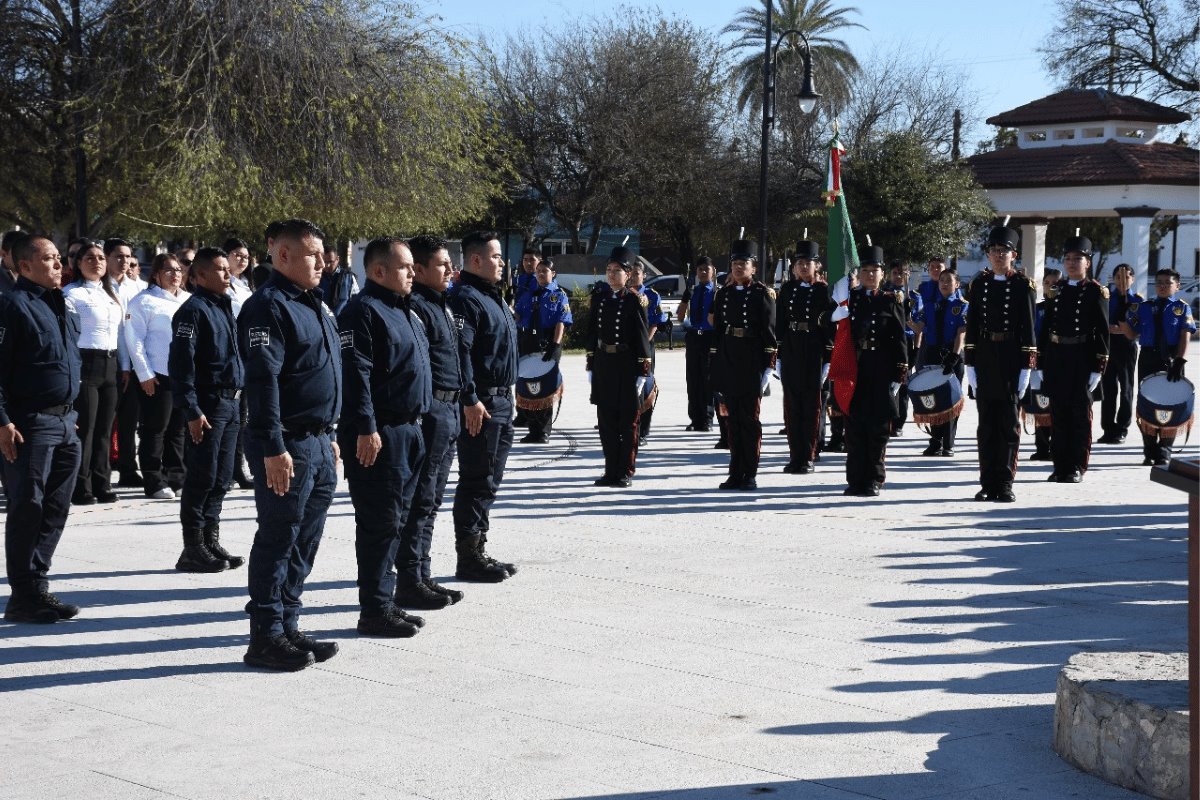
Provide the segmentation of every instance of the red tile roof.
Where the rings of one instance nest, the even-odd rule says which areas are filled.
[[[1068,89],[986,119],[988,124],[1010,127],[1109,120],[1139,121],[1168,124],[1176,124],[1190,120],[1190,115],[1168,107],[1130,96],[1115,94],[1103,89]]]
[[[973,156],[967,160],[980,184],[987,189],[1141,184],[1180,185],[1200,186],[1200,150],[1166,143],[1130,144],[1109,140],[1102,144],[1027,148],[1009,147]]]

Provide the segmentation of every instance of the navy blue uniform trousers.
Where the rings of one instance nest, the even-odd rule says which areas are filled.
[[[44,414],[12,415],[12,420],[25,441],[17,446],[17,457],[13,463],[1,458],[7,507],[5,527],[6,566],[9,585],[13,590],[40,591],[48,588],[47,574],[66,522],[81,460],[81,445],[76,432],[77,414],[72,410],[64,416]]]
[[[251,438],[246,441],[247,456],[254,480],[258,527],[249,557],[248,577],[254,633],[271,637],[297,628],[304,583],[312,569],[337,481],[329,435],[284,434],[284,443],[293,460],[293,474],[288,491],[281,497],[266,485],[263,445]]]
[[[212,429],[205,432],[200,445],[192,442],[190,432],[186,433],[185,458],[186,471],[182,489],[180,513],[181,523],[184,530],[210,527],[218,524],[227,487],[232,478],[237,439],[240,429],[240,400],[206,396],[200,391],[199,406]]]
[[[486,396],[481,399],[491,417],[485,420],[479,433],[473,437],[464,429],[458,439],[459,479],[454,499],[453,514],[456,537],[460,539],[487,533],[490,526],[490,508],[494,503],[513,441],[513,404],[511,396]]]
[[[355,436],[348,433],[339,438],[345,458],[345,471],[354,508],[356,525],[355,547],[358,567],[359,602],[364,616],[380,616],[391,606],[395,588],[395,575],[391,570],[396,560],[402,532],[407,522],[426,453],[420,424],[412,423],[377,426],[383,447],[371,467],[362,467],[355,454]]]
[[[436,517],[443,500],[461,429],[461,407],[458,402],[446,402],[434,399],[431,404],[429,413],[423,416],[421,428],[426,450],[426,457],[421,468],[408,517],[403,530],[395,562],[397,572],[410,583],[431,579],[431,544]]]

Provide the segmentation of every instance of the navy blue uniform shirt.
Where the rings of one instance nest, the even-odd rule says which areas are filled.
[[[424,331],[429,342],[429,356],[433,388],[442,391],[461,391],[463,387],[462,353],[459,347],[458,329],[448,308],[445,294],[414,281],[410,307],[418,316],[424,326]]]
[[[1146,348],[1175,348],[1181,338],[1195,332],[1197,327],[1192,318],[1190,305],[1173,294],[1169,299],[1158,298],[1140,303],[1132,303],[1127,313],[1127,322],[1138,336],[1140,345]]]
[[[550,334],[558,323],[563,323],[565,327],[569,327],[573,321],[568,295],[552,280],[544,289],[539,285],[518,297],[515,308],[518,328],[536,330],[542,341],[548,340]]]
[[[81,364],[78,342],[81,330],[78,315],[67,309],[61,289],[45,289],[22,276],[18,278],[12,291],[0,295],[0,425],[10,424],[14,415],[29,413],[54,406],[72,405],[79,393]]]
[[[514,300],[519,301],[525,293],[535,291],[538,286],[536,273],[528,273],[524,271],[524,268],[518,265],[516,274],[514,280]]]
[[[284,453],[283,428],[292,431],[331,429],[340,412],[342,397],[340,345],[335,317],[313,291],[302,289],[278,271],[273,271],[267,281],[246,301],[238,318],[239,346],[244,362],[249,422],[247,433],[262,443],[265,456],[276,456]]]
[[[943,348],[951,346],[959,330],[965,326],[969,304],[956,292],[946,299],[939,294],[937,300],[931,304],[923,304],[920,310],[913,314],[913,321],[924,323],[923,334],[924,345],[928,348]]]
[[[169,350],[168,367],[174,406],[183,410],[189,421],[198,419],[203,413],[199,405],[199,397],[218,389],[238,389],[245,385],[245,372],[237,343],[236,324],[233,316],[231,298],[223,294],[219,295],[197,286],[190,298],[183,303],[172,318],[172,338]]]
[[[697,284],[687,290],[688,320],[693,330],[710,331],[713,327],[709,320],[716,292],[715,286],[711,283]]]
[[[450,291],[448,302],[460,334],[460,349],[463,354],[464,386],[461,402],[465,406],[475,405],[479,400],[479,393],[491,388],[511,388],[516,380],[518,354],[516,337],[517,331],[513,314],[500,295],[499,286],[491,284],[475,275],[464,271],[461,275],[461,282]]]
[[[410,300],[368,279],[362,292],[352,298],[338,318],[343,355],[342,361],[345,395],[340,424],[341,429],[364,435],[377,432],[377,422],[396,417],[412,418],[428,412],[432,399],[429,346],[422,324],[410,307]]]

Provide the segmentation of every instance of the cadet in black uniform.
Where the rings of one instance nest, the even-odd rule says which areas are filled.
[[[168,364],[173,402],[186,420],[189,440],[185,452],[186,471],[182,488],[180,512],[184,546],[175,568],[187,572],[217,572],[245,564],[245,558],[228,553],[220,543],[219,529],[223,500],[233,475],[245,373],[237,345],[237,335],[230,297],[226,293],[229,286],[229,264],[224,250],[208,247],[197,250],[190,270],[194,292],[173,315]]]
[[[245,364],[248,413],[246,452],[254,480],[258,525],[248,563],[252,639],[243,661],[252,666],[293,671],[333,657],[337,652],[336,642],[318,642],[299,630],[301,594],[314,562],[337,481],[338,444],[330,436],[342,404],[340,343],[335,317],[315,293],[323,270],[323,232],[307,220],[286,220],[273,226],[273,268],[265,283],[246,301],[238,318],[239,347]]]
[[[459,347],[458,330],[448,309],[445,293],[454,269],[445,240],[438,236],[422,235],[409,240],[415,271],[410,309],[421,319],[428,340],[432,385],[432,397],[428,413],[423,415],[421,427],[426,453],[396,556],[397,583],[396,606],[436,610],[463,599],[463,592],[445,587],[433,580],[431,569],[431,546],[435,520],[442,501],[461,428],[461,408],[459,401],[463,384],[462,353]],[[501,581],[506,574],[501,568],[488,565],[486,571]]]
[[[489,513],[498,492],[513,441],[513,393],[518,361],[515,320],[501,294],[503,267],[499,234],[490,231],[468,234],[462,241],[464,263],[460,282],[451,289],[448,302],[460,332],[464,389],[461,399],[466,431],[458,438],[459,478],[453,510],[458,558],[457,577],[464,580],[494,582],[496,564],[509,576],[516,572],[515,565],[490,559],[485,549],[490,523]]]
[[[1099,384],[1106,365],[1109,351],[1108,310],[1109,291],[1088,276],[1092,254],[1092,243],[1085,237],[1076,236],[1068,239],[1064,246],[1064,264],[1067,277],[1058,283],[1054,297],[1050,299],[1038,336],[1038,365],[1044,376],[1043,389],[1050,400],[1053,470],[1049,478],[1050,482],[1079,483],[1087,469],[1091,446],[1093,392]]]
[[[1038,338],[1047,308],[1054,293],[1062,273],[1060,269],[1046,268],[1043,273],[1042,284],[1043,300],[1036,303],[1035,309],[1034,333],[1036,342]],[[1034,431],[1035,451],[1029,457],[1029,461],[1051,461],[1051,428],[1049,424],[1036,425]]]
[[[1132,289],[1134,276],[1132,267],[1125,262],[1114,267],[1109,302],[1109,359],[1102,377],[1101,427],[1104,433],[1096,441],[1103,444],[1123,444],[1133,417],[1135,378],[1139,347],[1137,342],[1129,340],[1124,334],[1121,323],[1125,322],[1129,306],[1143,303],[1146,299]]]
[[[843,494],[850,496],[878,496],[886,477],[885,462],[887,444],[897,412],[899,390],[907,378],[908,366],[904,296],[894,291],[881,290],[883,251],[879,246],[868,246],[860,250],[859,287],[851,291],[848,303],[851,331],[857,355],[857,378],[845,426],[847,487]]]
[[[644,269],[639,259],[635,258],[632,263],[629,278],[629,287],[645,298],[646,302],[644,306],[647,318],[647,333],[651,358],[650,371],[653,375],[656,363],[655,338],[659,325],[663,323],[665,316],[662,308],[661,297],[658,292],[644,285]],[[639,431],[639,447],[648,441],[654,409],[659,395],[655,394],[655,404],[641,410],[638,421]]]
[[[588,378],[591,388],[590,400],[597,409],[598,426],[605,463],[605,473],[594,485],[624,488],[630,486],[635,469],[639,434],[639,413],[643,389],[651,369],[651,356],[646,317],[647,298],[626,286],[635,255],[628,247],[618,246],[612,250],[606,269],[607,286],[592,292],[586,345]]]
[[[52,623],[77,616],[79,608],[50,594],[47,575],[66,521],[81,459],[81,445],[76,432],[77,413],[72,408],[80,387],[81,357],[77,344],[80,333],[79,317],[68,310],[60,288],[62,269],[59,252],[50,238],[34,235],[8,240],[18,276],[11,290],[0,295],[0,452],[7,505],[5,525],[6,566],[10,595],[4,614],[6,621],[24,623]]]
[[[340,449],[347,453],[345,472],[355,512],[360,617],[356,629],[363,635],[396,638],[415,636],[422,620],[404,615],[392,600],[397,588],[393,568],[425,456],[421,422],[432,401],[429,344],[421,322],[410,309],[413,274],[412,254],[405,242],[391,237],[372,239],[363,254],[367,281],[362,291],[350,298],[338,319],[342,350],[342,372],[345,397],[337,433]],[[410,573],[400,579],[415,584]]]
[[[1035,283],[1013,270],[1020,235],[1005,227],[995,227],[988,235],[986,246],[990,269],[979,273],[968,288],[969,312],[964,355],[968,385],[974,389],[979,415],[977,439],[979,452],[981,490],[974,498],[981,501],[1015,502],[1012,486],[1016,473],[1020,441],[1018,401],[1028,388],[1037,354],[1033,331]]]
[[[754,242],[738,239],[731,248],[731,282],[719,290],[714,305],[714,358],[712,372],[714,388],[721,396],[721,404],[726,416],[730,456],[729,477],[718,487],[722,489],[755,490],[760,453],[762,430],[759,418],[761,398],[767,387],[777,356],[775,321],[776,305],[774,291],[754,278],[756,262]]]
[[[707,432],[711,430],[714,412],[713,394],[709,372],[711,357],[710,353],[713,330],[710,317],[715,296],[714,271],[711,258],[703,256],[697,264],[694,284],[685,290],[677,312],[679,322],[687,322],[685,338],[685,370],[688,399],[689,431]]]
[[[816,458],[823,403],[822,388],[828,373],[833,344],[830,316],[836,305],[831,298],[828,285],[816,282],[816,267],[819,250],[816,241],[803,240],[798,243],[792,267],[792,279],[782,285],[777,302],[777,334],[781,382],[783,386],[783,408],[790,458],[783,471],[790,474],[807,474],[813,471]]]

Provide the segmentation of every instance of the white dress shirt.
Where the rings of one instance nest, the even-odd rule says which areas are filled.
[[[157,374],[168,375],[168,360],[170,343],[172,338],[171,322],[174,314],[185,300],[190,297],[190,293],[182,289],[175,295],[171,295],[156,284],[138,294],[129,304],[124,332],[132,368],[140,382],[146,382]]]
[[[231,299],[232,313],[236,320],[240,312],[242,305],[252,294],[248,281],[236,276],[230,275],[230,284],[227,294]]]
[[[67,306],[80,315],[81,333],[78,343],[79,349],[111,351],[117,351],[119,369],[128,370],[128,357],[123,339],[123,326],[125,314],[124,304],[113,299],[104,289],[100,281],[86,281],[80,280],[67,286],[64,293]]]

